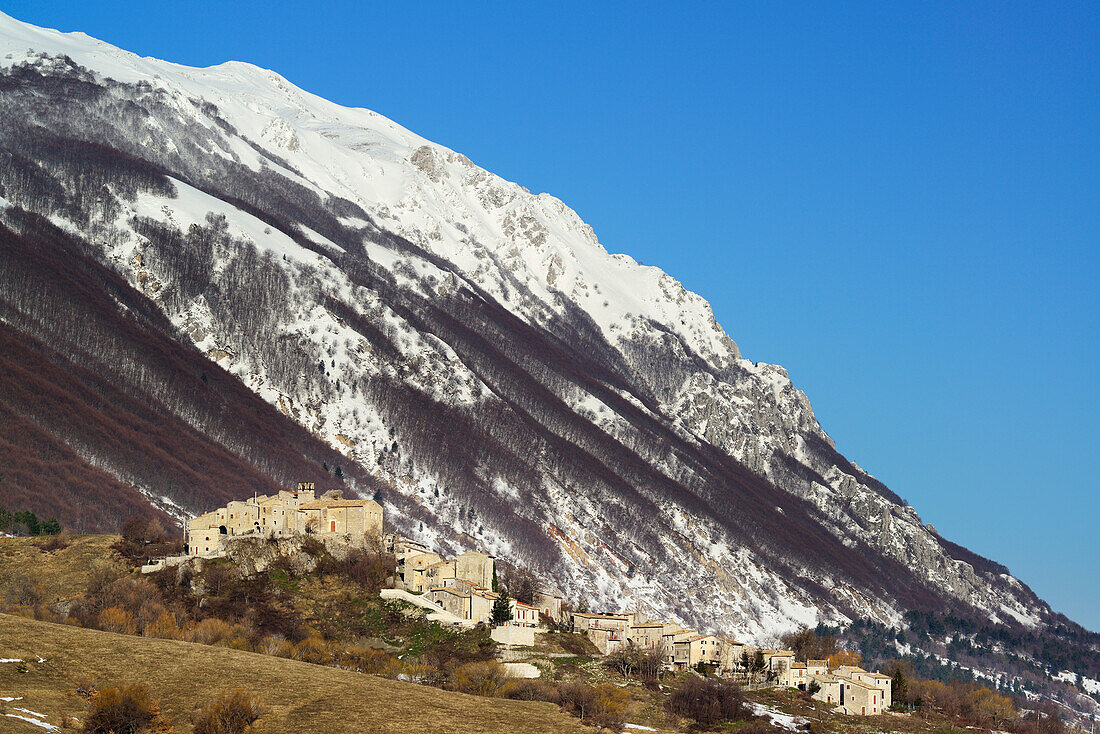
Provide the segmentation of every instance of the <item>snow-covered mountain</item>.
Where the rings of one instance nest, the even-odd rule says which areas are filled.
[[[446,549],[482,546],[539,573],[595,608],[632,608],[760,640],[800,624],[868,618],[896,626],[907,609],[950,611],[1035,628],[1053,619],[1049,607],[1002,567],[943,539],[889,489],[838,453],[782,367],[744,360],[703,299],[660,270],[607,251],[573,210],[549,194],[536,195],[366,109],[347,109],[300,90],[275,73],[234,61],[201,70],[136,56],[85,36],[38,29],[0,14],[0,255],[0,335],[39,361],[25,376],[82,386],[79,400],[91,422],[106,414],[161,449],[111,444],[99,433],[71,431],[32,400],[16,401],[10,372],[0,406],[72,464],[72,477],[95,471],[120,509],[99,517],[69,509],[91,527],[110,526],[129,502],[146,502],[177,517],[202,511],[215,501],[315,473],[355,491],[378,492],[397,528]],[[193,434],[194,460],[168,463],[182,436]],[[136,453],[160,462],[156,471],[131,457]]]

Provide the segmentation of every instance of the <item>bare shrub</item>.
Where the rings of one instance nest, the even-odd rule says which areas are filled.
[[[333,662],[333,656],[328,645],[323,638],[316,636],[310,636],[297,643],[293,648],[292,655],[293,659],[316,664],[326,664]]]
[[[499,697],[517,700],[542,701],[557,703],[562,701],[556,685],[536,679],[518,679],[510,681],[504,685],[498,693]]]
[[[359,672],[385,676],[396,675],[395,669],[400,668],[400,662],[384,651],[364,646],[355,645],[347,648],[340,653],[337,660],[339,665]],[[438,670],[433,666],[416,666],[420,668]]]
[[[126,609],[114,606],[104,610],[98,616],[97,622],[99,629],[112,632],[131,635],[136,634],[137,628],[130,613]]]
[[[45,584],[37,574],[33,571],[27,574],[21,575],[9,589],[7,596],[7,600],[9,604],[37,609],[46,601],[47,591]]]
[[[597,696],[596,689],[579,681],[569,681],[558,686],[558,691],[560,698],[560,704],[564,710],[583,720],[594,713],[597,702]]]
[[[72,544],[71,539],[66,536],[58,535],[52,535],[35,543],[39,548],[48,553],[66,549]]]
[[[236,650],[250,652],[254,652],[254,647],[249,638],[243,635],[234,635],[220,642],[219,645],[225,647]]]
[[[665,702],[666,711],[673,716],[690,718],[703,727],[712,727],[723,721],[751,718],[740,686],[731,681],[691,676],[685,679],[670,695]]]
[[[104,559],[98,559],[92,563],[85,592],[88,597],[96,597],[101,595],[106,588],[123,576],[123,572],[111,561]]]
[[[242,734],[261,717],[263,710],[259,699],[240,687],[222,691],[215,700],[199,709],[193,715],[194,734]]]
[[[764,719],[756,719],[745,724],[737,729],[738,734],[778,734],[779,730]],[[811,727],[810,731],[814,731]]]
[[[443,686],[446,681],[446,674],[434,666],[418,664],[409,666],[404,669],[404,673],[411,681],[426,685],[437,687]]]
[[[256,648],[257,652],[268,655],[286,658],[290,658],[293,653],[293,644],[280,634],[264,637]]]
[[[146,624],[143,631],[143,635],[147,637],[152,637],[177,640],[182,639],[183,633],[172,614],[165,610],[152,622]]]
[[[89,703],[89,711],[84,723],[84,734],[136,734],[150,729],[160,721],[158,702],[152,699],[144,683],[109,687],[98,690],[92,696]]]
[[[621,730],[630,707],[631,699],[627,691],[613,685],[605,683],[596,688],[596,705],[590,717],[591,721],[599,726],[617,730]]]
[[[82,679],[78,681],[75,690],[76,694],[87,700],[91,700],[96,694],[98,690],[98,683],[93,679]]]
[[[453,689],[466,693],[492,697],[509,681],[510,677],[505,667],[497,661],[471,662],[460,666],[455,670],[452,680]]]
[[[231,633],[231,626],[223,620],[215,618],[208,618],[196,624],[190,631],[189,635],[191,641],[203,644],[212,645],[216,644],[226,638]]]
[[[393,575],[396,570],[396,559],[392,555],[372,552],[358,548],[349,548],[343,558],[335,564],[337,572],[346,578],[362,587],[371,595],[376,595],[385,584],[388,578]]]

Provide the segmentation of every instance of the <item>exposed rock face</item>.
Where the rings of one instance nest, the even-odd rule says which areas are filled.
[[[197,70],[139,58],[90,39],[41,31],[0,16],[0,223],[25,234],[23,211],[40,214],[80,239],[87,253],[146,296],[173,326],[177,338],[228,370],[257,395],[331,447],[359,471],[344,482],[365,491],[369,475],[384,483],[388,516],[404,531],[449,549],[479,545],[537,570],[594,607],[639,606],[698,626],[762,638],[795,625],[864,616],[895,623],[906,608],[964,609],[1037,624],[1050,610],[1000,567],[943,541],[888,489],[838,453],[782,367],[744,360],[703,299],[664,273],[603,249],[591,228],[554,196],[530,193],[366,110],[341,108],[293,87],[277,75],[238,62]],[[10,302],[11,321],[33,331],[33,305]],[[187,511],[201,511],[197,497],[164,495]],[[174,416],[200,430],[207,419],[180,408]]]

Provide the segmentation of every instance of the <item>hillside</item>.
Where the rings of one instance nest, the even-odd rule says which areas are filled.
[[[20,587],[31,580],[42,594],[41,603],[50,604],[69,601],[84,593],[88,586],[97,562],[113,564],[121,574],[126,566],[110,547],[118,540],[118,536],[105,535],[83,536],[66,536],[59,541],[64,547],[48,551],[43,548],[48,538],[5,538],[0,541],[0,602],[19,603]]]
[[[474,734],[523,731],[572,732],[591,731],[551,705],[475,697],[316,665],[233,650],[176,641],[133,637],[36,621],[0,614],[0,657],[25,659],[28,673],[17,672],[15,663],[0,663],[0,696],[23,698],[5,706],[20,706],[45,715],[48,723],[59,724],[62,716],[83,717],[85,701],[74,694],[77,686],[91,679],[103,684],[144,681],[161,703],[163,714],[181,731],[188,731],[189,714],[198,705],[206,704],[222,687],[242,686],[263,696],[266,712],[259,723],[268,734],[310,731],[339,733],[414,731],[448,733],[457,729]],[[4,717],[5,732],[42,732],[40,728]]]
[[[597,608],[632,608],[760,642],[802,624],[872,622],[893,630],[915,609],[1032,635],[1040,648],[1095,646],[1088,633],[1054,612],[1006,568],[939,536],[906,502],[839,452],[781,366],[746,360],[701,298],[658,269],[608,251],[572,210],[549,194],[534,194],[368,110],[344,108],[298,89],[275,73],[233,61],[203,70],[137,56],[84,36],[38,29],[0,14],[0,492],[0,505],[55,517],[74,530],[110,531],[131,511],[174,519],[302,479],[380,498],[390,527],[448,551],[481,546]]]
[[[142,679],[176,691],[178,678],[200,670],[183,700],[165,708],[173,722],[196,705],[207,702],[227,686],[241,684],[266,698],[296,695],[302,675],[329,691],[325,670],[359,670],[360,685],[386,689],[400,679],[458,698],[445,705],[425,701],[453,726],[465,716],[482,716],[478,704],[454,691],[465,691],[489,698],[549,701],[575,716],[608,723],[623,722],[669,732],[693,731],[689,721],[665,714],[665,699],[694,675],[667,673],[657,683],[608,663],[584,635],[557,632],[541,635],[533,648],[494,649],[485,630],[456,633],[426,621],[417,609],[380,600],[366,556],[351,564],[299,550],[274,560],[269,571],[252,572],[226,559],[178,574],[176,569],[143,576],[115,553],[116,536],[0,538],[0,596],[19,617],[0,617],[0,681],[0,714],[34,712],[55,723],[86,705],[73,695],[75,687],[104,686]],[[1019,734],[1066,734],[1060,723],[1036,728],[1008,702],[966,685],[936,688],[909,677],[898,693],[918,702],[914,713],[895,711],[872,718],[844,716],[792,689],[758,688],[747,692],[753,734],[775,734],[779,729],[848,732],[963,732],[967,724],[988,727],[993,720]],[[269,708],[262,730],[293,728],[296,714],[304,721],[326,701],[307,686],[305,696]],[[496,659],[533,664],[541,673],[539,681],[509,681]],[[121,681],[104,649],[141,664]],[[974,710],[975,701],[1001,700],[996,708]],[[578,708],[584,690],[597,708]],[[803,635],[799,644],[826,644]],[[490,712],[483,724],[488,731],[496,721]],[[164,642],[185,647],[175,651],[160,646]],[[296,667],[284,671],[284,663],[293,659]],[[266,669],[270,676],[256,676],[255,669]],[[408,721],[404,710],[393,714]],[[174,667],[182,655],[184,668]]]

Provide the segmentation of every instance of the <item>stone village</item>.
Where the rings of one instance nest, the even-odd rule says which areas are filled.
[[[313,482],[299,482],[295,490],[230,503],[226,506],[188,520],[186,555],[162,559],[142,569],[148,572],[189,560],[223,557],[233,542],[248,538],[293,539],[307,534],[329,544],[386,548],[398,559],[393,588],[382,589],[382,598],[397,599],[424,609],[429,619],[444,625],[467,627],[491,624],[498,594],[492,590],[495,573],[495,557],[475,549],[448,559],[413,540],[383,534],[383,509],[375,500],[346,500],[338,490],[317,496]],[[838,712],[853,715],[878,715],[891,708],[891,677],[850,665],[829,666],[827,660],[796,661],[792,650],[758,649],[732,639],[699,632],[673,622],[648,619],[641,612],[602,614],[563,611],[563,596],[547,590],[536,593],[534,606],[509,598],[509,621],[492,627],[492,639],[507,645],[534,645],[536,635],[548,630],[543,621],[568,627],[587,636],[603,656],[628,648],[659,652],[667,669],[678,671],[705,669],[715,675],[750,680],[749,667],[773,685],[810,691],[816,700],[836,706]]]

